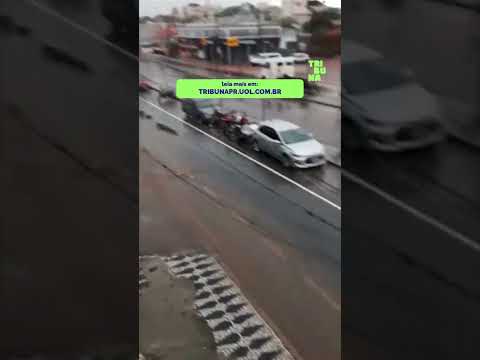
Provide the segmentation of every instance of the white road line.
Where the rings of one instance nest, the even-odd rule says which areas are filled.
[[[362,186],[405,211],[411,214],[415,217],[425,222],[456,239],[473,250],[479,252],[480,252],[480,244],[442,223],[430,216],[416,209],[402,201],[390,195],[379,188],[365,181],[359,177],[343,169],[342,170],[343,175],[350,179],[352,181]]]
[[[312,279],[308,276],[305,280],[309,286],[313,287],[324,299],[335,311],[340,312],[341,312],[341,305],[331,298],[327,292]]]
[[[213,136],[175,115],[151,102],[148,101],[141,97],[138,98],[142,101],[163,112],[169,115],[173,118],[182,123],[222,145],[250,161],[265,169],[297,187],[311,195],[323,201],[336,209],[340,211],[342,207],[318,194],[277,171],[233,147],[227,144]]]

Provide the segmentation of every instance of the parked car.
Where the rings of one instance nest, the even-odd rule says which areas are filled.
[[[276,52],[264,52],[266,53],[261,53],[250,55],[249,56],[249,61],[251,65],[258,66],[266,66],[273,60],[278,60],[282,59],[282,55],[280,53]]]
[[[292,123],[278,119],[260,122],[253,135],[253,149],[258,152],[262,151],[281,161],[284,166],[289,167],[306,168],[324,165],[326,163],[324,146],[313,138],[311,134]]]
[[[309,61],[310,60],[310,56],[306,53],[300,52],[296,52],[292,54],[295,63],[305,63]]]
[[[209,99],[186,99],[182,101],[182,109],[184,112],[187,120],[191,120],[198,121],[206,125],[212,125],[216,121],[216,117],[220,115],[221,111],[218,103]]]
[[[139,83],[139,92],[142,93],[146,92],[152,89],[152,86],[150,82],[146,80],[140,80]]]
[[[435,144],[444,138],[445,132],[441,122],[440,110],[436,98],[423,87],[416,79],[412,71],[391,64],[379,53],[355,42],[344,40],[342,46],[342,142],[351,148],[368,147],[383,151],[397,151],[417,148]]]

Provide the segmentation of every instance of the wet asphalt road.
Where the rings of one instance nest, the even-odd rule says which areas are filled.
[[[435,354],[446,359],[465,357],[475,349],[475,328],[480,318],[478,274],[480,270],[480,249],[478,223],[480,216],[478,184],[480,177],[474,166],[480,162],[480,153],[475,148],[452,139],[447,140],[431,148],[399,154],[385,154],[367,151],[354,153],[343,148],[342,205],[348,210],[342,213],[342,271],[344,318],[349,320],[344,325],[344,334],[360,333],[397,350],[395,352],[409,358],[421,358],[423,354]],[[357,325],[365,322],[369,323],[367,329]],[[351,353],[345,359],[356,359],[355,354]],[[375,313],[374,322],[367,314]],[[390,332],[380,331],[387,326]],[[392,316],[391,309],[395,309],[396,316]]]
[[[276,234],[281,238],[287,238],[291,244],[322,257],[328,257],[335,263],[341,263],[341,248],[339,232],[341,226],[340,210],[325,202],[316,198],[294,185],[269,172],[225,147],[181,123],[147,103],[140,101],[140,109],[151,116],[140,121],[140,143],[154,158],[184,176],[191,177],[207,188],[221,201],[238,210],[247,218]],[[175,134],[157,127],[156,122],[169,127]]]
[[[264,154],[257,154],[247,145],[240,146],[226,139],[221,132],[215,129],[209,129],[200,125],[199,127],[210,134],[245,153],[304,186],[321,196],[339,205],[341,204],[341,197],[340,170],[337,166],[330,164],[321,167],[308,169],[288,169],[283,167],[280,162]],[[184,115],[179,102],[175,101],[167,103],[163,103],[159,106],[172,114],[182,119]],[[178,129],[178,121],[164,112],[161,117],[157,121],[161,124],[174,129]],[[151,103],[158,106],[157,94],[152,92],[147,94],[143,94],[142,97]],[[197,137],[195,142],[206,142],[211,143],[211,139]],[[236,159],[231,159],[226,156],[226,161],[236,161]],[[197,123],[192,124],[198,127]],[[158,108],[153,111],[158,112]],[[261,174],[265,171],[262,169]]]
[[[340,359],[341,259],[340,168],[330,164],[320,168],[304,170],[286,169],[277,161],[265,155],[255,153],[247,146],[239,146],[227,140],[220,131],[193,122],[192,125],[248,155],[328,200],[338,207],[317,198],[181,122],[184,116],[178,101],[159,101],[157,92],[151,91],[140,96],[140,145],[150,158],[220,206],[222,211],[212,208],[207,200],[201,202],[193,194],[188,197],[188,211],[182,203],[183,192],[171,188],[165,199],[165,206],[169,206],[167,220],[158,219],[161,208],[155,209],[153,198],[162,194],[167,186],[158,169],[155,173],[156,180],[149,174],[148,161],[143,161],[142,176],[146,194],[141,196],[141,209],[144,220],[140,251],[147,253],[164,253],[190,247],[192,243],[215,251],[244,286],[243,288],[268,316],[271,321],[305,359]],[[276,101],[265,105],[266,116],[278,116],[295,122],[304,121],[316,125],[317,138],[330,141],[331,146],[339,144],[339,109],[282,101]],[[155,79],[159,87],[169,87],[183,75],[156,63],[141,64],[141,74]],[[222,101],[222,107],[246,111],[250,117],[260,117],[262,112],[260,101],[232,101]],[[326,114],[322,123],[316,124],[314,112]],[[154,235],[160,232],[170,234],[160,243]],[[178,221],[181,234],[180,238],[171,230]],[[199,209],[205,208],[206,214],[198,214]],[[174,196],[178,204],[171,203]]]
[[[214,254],[224,263],[248,297],[269,320],[304,359],[321,358],[335,360],[340,358],[341,265],[340,261],[341,245],[339,224],[325,221],[339,221],[339,212],[334,213],[327,205],[313,199],[275,175],[266,173],[262,169],[204,136],[180,124],[175,128],[176,134],[156,128],[155,122],[163,113],[155,113],[149,105],[141,102],[140,108],[153,117],[140,119],[141,158],[140,173],[140,254],[168,254],[196,249]]]
[[[340,108],[336,107],[321,105],[316,103],[301,101],[281,100],[245,100],[228,99],[219,101],[224,109],[243,111],[251,118],[257,121],[279,118],[292,122],[312,132],[319,141],[332,148],[339,150],[341,146],[341,119]],[[161,88],[168,87],[166,88],[175,89],[176,80],[182,78],[189,78],[190,76],[184,72],[172,69],[161,62],[155,61],[142,61],[139,68],[140,74],[152,80],[155,84]]]
[[[342,232],[343,282],[344,286],[342,310],[345,328],[342,335],[344,342],[349,336],[382,345],[393,359],[393,353],[406,355],[410,358],[424,358],[433,353],[440,358],[466,358],[473,353],[478,343],[469,326],[480,321],[478,306],[478,267],[480,263],[478,253],[448,234],[368,189],[365,185],[345,176],[343,180],[344,208]],[[449,141],[431,150],[399,155],[365,154],[345,154],[344,159],[351,159],[345,168],[353,170],[371,185],[375,185],[411,205],[443,219],[453,228],[467,232],[473,240],[480,239],[473,226],[477,220],[478,186],[475,165],[479,163],[477,151],[455,141]],[[108,133],[114,129],[124,134],[137,133],[138,122],[114,126],[125,113],[112,114],[103,118],[104,122],[89,121],[89,113],[97,113],[103,106],[95,102],[94,91],[90,96],[76,93],[61,83],[48,84],[59,88],[52,99],[43,94],[28,117],[63,145],[92,161],[98,161],[98,155],[113,168],[136,177],[135,169],[126,169],[132,144],[119,144],[109,140]],[[51,73],[87,83],[106,92],[111,91],[111,102],[130,98],[127,88],[137,81],[128,77],[129,62],[117,53],[58,23],[47,27],[38,13],[31,15],[20,8],[18,19],[35,28],[34,34],[42,33],[49,43],[56,42],[51,35],[63,30],[69,36],[75,37],[75,45],[84,50],[78,56],[93,67],[95,76],[91,77],[73,67],[38,59],[42,57],[39,42],[19,39],[8,41],[8,48],[12,53],[23,54],[15,59],[24,63],[25,74],[15,73],[6,83],[26,87],[50,81]],[[72,242],[57,245],[59,253],[72,251],[73,240],[85,241],[85,221],[91,220],[94,228],[96,214],[102,214],[99,204],[80,195],[72,199],[63,191],[64,200],[55,202],[63,233]],[[34,179],[25,171],[25,180],[12,195],[19,195],[18,208],[11,212],[18,215],[34,205],[25,190],[51,184],[50,190],[42,200],[52,201],[48,195],[58,193],[66,177],[56,178],[55,167],[39,158]],[[67,199],[99,211],[74,214],[62,214],[62,202]],[[57,115],[46,110],[41,104],[65,103],[74,108],[74,103],[82,104],[79,114],[62,112],[62,104],[57,107]],[[118,200],[119,213],[112,217],[112,224],[121,222],[132,214],[121,211],[131,205]],[[58,311],[75,318],[77,322],[85,324],[82,310],[75,315],[58,303]],[[14,86],[9,101],[23,104],[26,100]],[[10,326],[11,346],[25,334]],[[96,239],[105,238],[103,234],[90,234],[92,251],[99,253]],[[102,313],[112,319],[125,312],[125,306],[116,302],[117,313]],[[78,139],[87,137],[93,139],[91,148],[80,147]],[[76,51],[69,38],[59,42],[75,55]],[[36,143],[31,140],[32,148],[25,148],[25,156],[37,153]],[[82,229],[82,233],[73,237],[69,230],[72,225]],[[42,67],[30,69],[30,58],[36,58]],[[53,320],[39,317],[34,331],[41,330],[40,323]],[[66,184],[78,188],[78,176]],[[109,302],[96,311],[113,310]],[[403,309],[401,316],[393,317],[392,310]],[[101,250],[105,256],[113,256],[107,247]],[[466,208],[456,217],[459,204]],[[85,296],[77,285],[75,295]],[[394,220],[380,221],[379,214]],[[16,226],[17,237],[24,224]],[[67,265],[71,262],[66,259],[58,264]],[[51,267],[51,274],[56,274],[57,267]],[[98,303],[98,294],[90,294],[94,299]],[[3,247],[4,254],[8,255],[9,247]],[[74,215],[81,218],[82,222],[75,221]],[[124,289],[123,295],[127,295],[131,289]],[[107,196],[118,197],[117,191]],[[116,236],[123,236],[119,227]],[[358,357],[353,353],[346,359]],[[112,242],[112,246],[118,248],[118,243]],[[108,84],[115,84],[109,91]],[[364,353],[371,353],[367,346]],[[92,279],[100,275],[92,273]],[[86,274],[76,274],[80,278]]]
[[[480,172],[475,170],[475,164],[480,164],[480,150],[451,138],[430,148],[399,154],[385,154],[374,152],[353,153],[344,149],[343,155],[344,166],[348,171],[377,186],[384,191],[417,209],[433,217],[443,224],[476,242],[480,240],[477,221],[480,217]]]

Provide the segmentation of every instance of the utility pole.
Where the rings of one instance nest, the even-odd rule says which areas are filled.
[[[227,57],[228,57],[227,59],[228,65],[231,65],[232,61],[231,47],[229,46],[227,46]]]
[[[261,32],[262,11],[259,9],[258,8],[258,13],[255,15],[257,20],[257,35],[260,46],[259,45],[260,51],[258,52],[264,52],[264,45],[263,38]]]

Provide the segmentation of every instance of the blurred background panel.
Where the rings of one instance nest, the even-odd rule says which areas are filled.
[[[480,95],[479,7],[476,1],[378,1],[356,0],[343,3],[342,49],[342,204],[343,352],[346,359],[359,359],[357,350],[373,356],[379,347],[391,358],[402,357],[415,358],[436,357],[444,359],[468,358],[473,353],[478,354],[476,325],[480,319],[478,274],[480,270],[480,231],[478,225],[480,214],[480,114],[478,102]],[[370,344],[366,347],[359,346],[359,338]]]
[[[2,176],[0,254],[0,316],[4,329],[0,349],[0,358],[49,359],[138,358],[138,146],[137,99],[138,63],[135,57],[125,51],[132,37],[135,53],[138,27],[128,28],[129,18],[139,19],[133,2],[123,2],[130,12],[113,16],[113,23],[120,15],[121,28],[116,47],[103,41],[113,30],[112,22],[103,15],[101,1],[26,1],[3,1],[0,5],[0,27],[2,76],[0,100]]]

